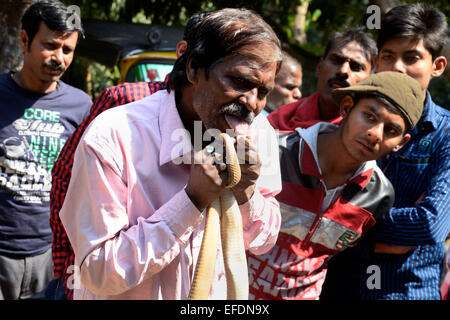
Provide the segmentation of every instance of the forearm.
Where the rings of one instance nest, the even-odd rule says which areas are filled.
[[[405,254],[415,249],[417,247],[391,245],[386,243],[380,242],[375,242],[374,247],[374,251],[375,253],[394,254],[399,254],[397,255]]]
[[[183,189],[169,198],[162,207],[155,207],[151,202],[139,200],[146,197],[134,188],[134,193],[130,191],[131,186],[124,182],[120,159],[111,157],[107,157],[108,153],[93,149],[82,142],[75,156],[73,174],[66,198],[60,216],[71,242],[76,258],[76,263],[81,269],[81,283],[94,293],[104,295],[115,295],[134,287],[161,270],[177,258],[181,248],[187,242],[193,231],[202,221],[203,216],[189,199]],[[111,151],[110,155],[117,154]]]
[[[115,234],[111,234],[109,239],[92,248],[91,252],[87,255],[81,265],[81,283],[94,293],[104,295],[116,295],[133,288],[158,273],[171,263],[178,258],[181,249],[188,240],[195,228],[201,223],[203,216],[186,198],[183,190],[170,201],[148,218],[139,218],[136,224]]]
[[[400,169],[396,172],[399,176],[395,179],[399,181],[395,187],[397,195],[404,205],[400,206],[396,205],[392,208],[388,214],[376,224],[373,230],[373,234],[376,240],[385,243],[393,245],[411,247],[428,244],[432,244],[443,242],[447,236],[450,230],[450,195],[448,191],[450,190],[450,150],[446,141],[438,141],[435,145],[434,150],[430,158],[432,161],[424,170],[413,171],[420,176],[416,176],[415,180],[418,185],[413,188],[409,188],[401,184],[403,180],[398,178],[406,176],[400,174],[402,172],[402,162],[397,163]],[[415,190],[412,192],[405,192],[404,190]],[[415,194],[413,198],[411,194]]]
[[[245,247],[253,253],[258,255],[266,252],[271,249],[276,242],[280,227],[281,219],[279,205],[274,197],[263,197],[257,189],[249,202],[244,204],[239,207],[241,211],[242,215],[244,234]]]
[[[449,209],[450,203],[448,197],[443,197],[439,199],[428,199],[426,198],[416,206],[412,207],[398,208],[394,207],[381,221],[375,225],[373,232],[374,237],[378,241],[393,245],[411,247],[427,244],[432,244],[444,241],[450,229],[450,216]]]

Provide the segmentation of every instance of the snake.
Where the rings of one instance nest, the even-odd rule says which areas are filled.
[[[207,209],[204,233],[189,295],[189,300],[207,300],[213,280],[215,263],[217,258],[217,250],[219,243],[219,236],[221,242],[224,262],[227,287],[227,300],[248,300],[249,286],[247,263],[244,244],[242,219],[237,202],[231,189],[238,184],[241,178],[241,174],[240,167],[233,141],[228,134],[222,133],[221,135],[227,159],[227,174],[228,178],[226,187],[219,197],[209,205]]]

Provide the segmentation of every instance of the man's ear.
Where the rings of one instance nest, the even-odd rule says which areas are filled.
[[[29,38],[27,33],[26,31],[22,29],[20,33],[20,47],[22,52],[25,53],[25,51],[28,51],[29,42]]]
[[[340,112],[341,116],[345,118],[349,113],[351,109],[352,109],[354,105],[354,101],[352,97],[353,96],[347,95],[341,100],[340,105]]]
[[[379,56],[380,55],[375,55],[374,57],[374,61],[375,73],[378,67],[379,57]]]
[[[178,42],[176,48],[176,57],[178,58],[183,54],[184,54],[187,48],[187,42],[184,40],[182,40]]]
[[[433,60],[433,67],[432,74],[431,72],[432,77],[439,77],[444,71],[447,65],[447,60],[444,56],[440,56]]]
[[[404,135],[400,143],[395,146],[392,151],[393,152],[395,152],[399,150],[410,140],[411,136],[409,133],[408,133]]]
[[[187,80],[192,84],[196,84],[198,80],[199,73],[199,69],[195,60],[191,57],[190,56],[187,60],[186,67],[186,72]]]
[[[320,74],[323,62],[323,58],[320,58],[319,62],[316,67],[315,74],[317,77]]]

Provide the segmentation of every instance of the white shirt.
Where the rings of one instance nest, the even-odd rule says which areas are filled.
[[[178,164],[182,156],[193,151],[189,138],[179,134],[184,128],[175,105],[174,93],[163,90],[141,100],[103,112],[94,120],[86,131],[76,151],[70,184],[60,216],[74,250],[76,265],[81,267],[81,286],[74,291],[74,299],[187,299],[201,243],[204,227],[204,212],[199,212],[184,190],[189,177],[190,164]],[[281,191],[281,180],[278,156],[278,145],[275,133],[265,117],[258,115],[252,124],[252,132],[257,134],[262,166],[255,193],[250,201],[240,206],[243,221],[245,246],[254,254],[261,254],[269,250],[276,241],[280,225],[279,203],[273,197]],[[210,299],[226,299],[226,286],[222,255],[219,247],[214,279],[210,295]]]

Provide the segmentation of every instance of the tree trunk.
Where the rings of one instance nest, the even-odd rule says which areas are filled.
[[[294,18],[295,24],[293,30],[294,39],[301,45],[305,44],[307,40],[307,37],[305,29],[306,19],[309,3],[308,1],[303,1],[301,5],[297,6],[296,11],[295,17]]]
[[[16,71],[20,69],[23,59],[19,44],[19,37],[21,29],[21,18],[25,10],[32,2],[32,0],[2,0],[0,3],[0,74],[11,70]]]

